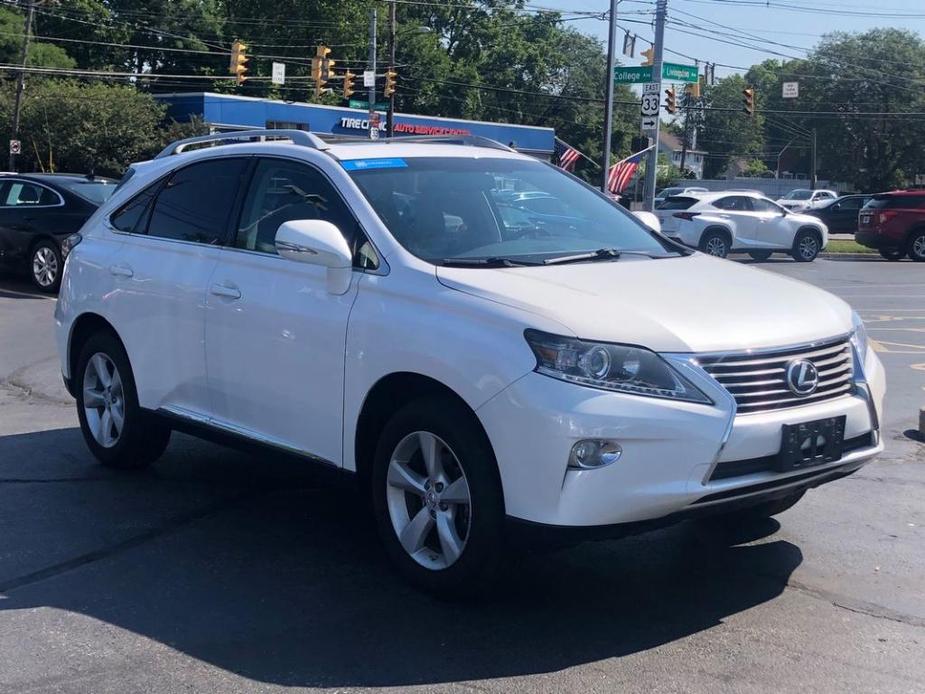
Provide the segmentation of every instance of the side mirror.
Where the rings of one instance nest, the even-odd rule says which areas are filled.
[[[631,213],[638,218],[644,225],[657,232],[661,232],[661,227],[659,219],[654,213],[648,211],[638,210]]]
[[[327,268],[327,277],[328,291],[335,294],[343,294],[349,289],[352,272],[352,254],[346,241],[338,228],[332,223],[321,220],[294,220],[282,223],[275,234],[275,246],[279,255],[288,260]]]

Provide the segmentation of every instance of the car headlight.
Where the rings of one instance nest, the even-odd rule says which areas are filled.
[[[709,398],[656,353],[646,349],[629,345],[590,342],[527,329],[524,336],[537,358],[536,372],[561,380],[594,388],[638,395],[707,404],[713,404]]]
[[[864,324],[857,312],[852,312],[853,331],[850,340],[857,354],[862,367],[866,361],[868,349],[868,338]]]

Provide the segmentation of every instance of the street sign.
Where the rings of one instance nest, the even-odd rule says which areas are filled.
[[[285,85],[285,63],[273,62],[272,65],[272,72],[271,83],[279,85]]]
[[[21,140],[11,139],[9,142],[9,150],[10,154],[18,155],[21,154]]]
[[[697,83],[699,78],[697,66],[684,65],[665,62],[662,67],[662,77],[671,81]]]
[[[782,98],[787,99],[794,99],[799,97],[799,82],[782,82]]]
[[[614,67],[614,81],[618,84],[624,84],[645,83],[651,81],[652,75],[652,66],[640,66],[638,67],[632,66],[630,67]]]
[[[365,70],[363,73],[363,86],[368,88],[369,87],[375,87],[375,72],[371,70]]]
[[[349,99],[348,104],[349,108],[367,110],[369,110],[369,104],[368,100]],[[383,111],[387,110],[389,105],[388,102],[375,102],[374,106],[374,110],[379,111]]]
[[[642,95],[641,104],[641,114],[643,117],[650,116],[658,116],[660,111],[660,96],[658,92],[647,92]]]
[[[655,131],[658,123],[658,115],[654,116],[642,116],[641,121],[641,129],[644,131]]]

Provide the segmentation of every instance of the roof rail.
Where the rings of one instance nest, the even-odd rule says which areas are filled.
[[[269,139],[282,139],[291,141],[292,143],[320,150],[328,149],[328,145],[314,133],[300,130],[272,129],[263,129],[259,130],[245,130],[212,134],[188,138],[171,143],[160,152],[154,159],[158,159],[182,153],[191,145],[203,144],[207,143],[230,144],[234,141],[258,139],[262,141]]]
[[[398,142],[432,143],[437,144],[454,144],[488,148],[513,152],[515,150],[497,141],[483,136],[473,135],[426,135],[404,136],[399,135],[381,139],[378,141],[387,143]]]

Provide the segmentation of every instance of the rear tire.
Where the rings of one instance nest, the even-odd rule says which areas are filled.
[[[908,256],[914,261],[921,262],[925,261],[925,230],[920,229],[912,233],[908,241]]]
[[[40,291],[46,293],[56,293],[60,286],[64,263],[59,249],[55,243],[49,240],[41,240],[32,247],[29,254],[29,276],[34,286]]]
[[[759,261],[764,261],[770,258],[772,251],[749,251],[748,253],[750,257],[754,260]]]
[[[721,231],[714,230],[705,232],[702,237],[699,245],[699,249],[706,254],[721,258],[726,258],[730,250],[730,243],[727,234]]]
[[[504,513],[502,490],[494,456],[487,438],[472,413],[450,398],[429,396],[413,401],[398,411],[383,428],[376,449],[371,478],[373,503],[379,532],[388,554],[396,568],[413,584],[444,599],[455,599],[479,592],[491,582],[502,553]]]
[[[819,237],[815,231],[803,230],[796,235],[791,253],[792,257],[798,262],[812,262],[818,255],[821,249]]]
[[[171,431],[164,423],[140,408],[133,376],[127,355],[119,340],[111,332],[96,332],[81,347],[73,376],[81,431],[87,446],[100,463],[107,467],[122,469],[139,469],[147,466],[162,455],[169,442]]]
[[[889,261],[898,261],[903,258],[905,254],[902,249],[879,249],[879,253],[881,257]]]

